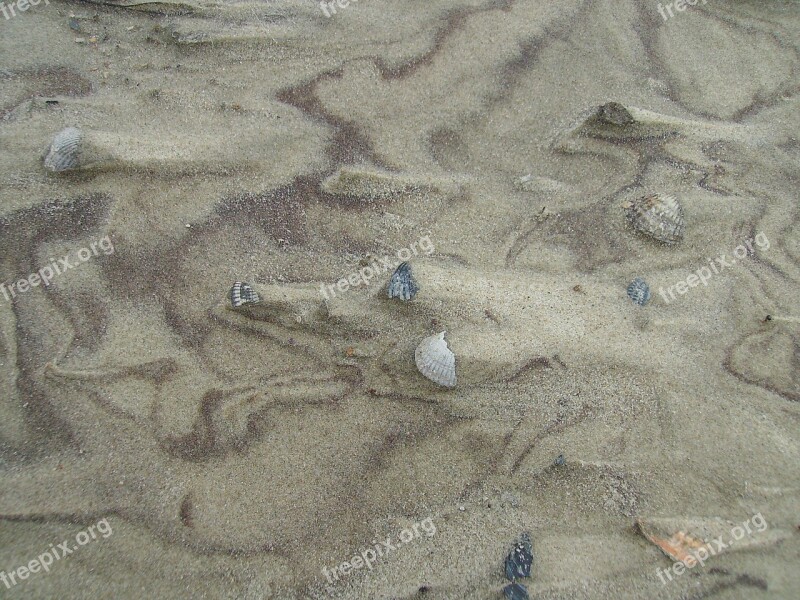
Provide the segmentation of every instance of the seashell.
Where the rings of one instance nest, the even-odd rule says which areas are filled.
[[[507,557],[505,563],[505,577],[511,581],[524,577],[530,577],[533,559],[531,542],[530,537],[527,533],[523,533]]]
[[[718,553],[767,547],[780,542],[793,534],[785,530],[772,528],[768,531],[759,527],[757,535],[749,536],[723,547],[715,547],[714,541],[723,538],[729,539],[737,524],[729,520],[718,517],[638,517],[635,522],[639,532],[675,562],[693,562],[702,548],[707,555],[714,555]],[[755,515],[751,519],[755,525]],[[759,512],[758,517],[763,520]]]
[[[259,303],[261,299],[257,293],[252,288],[250,284],[242,282],[235,282],[230,291],[229,296],[232,308],[238,308],[242,306]]]
[[[633,202],[628,203],[624,206],[627,218],[636,230],[650,236],[659,241],[669,244],[677,242],[683,238],[684,230],[684,219],[683,208],[675,197],[661,194],[651,194]]]
[[[406,301],[413,299],[419,289],[413,277],[410,263],[403,261],[397,268],[392,275],[388,287],[388,298],[397,298]]]
[[[55,136],[48,149],[48,152],[44,159],[44,166],[48,169],[55,172],[61,172],[79,167],[81,150],[80,145],[83,136],[80,130],[72,127],[68,127],[60,132]]]
[[[635,122],[634,118],[628,110],[622,104],[615,102],[610,102],[599,107],[596,114],[598,120],[603,124],[619,126],[629,125]]]
[[[506,586],[503,590],[504,597],[508,600],[529,600],[529,595],[527,589],[524,585],[518,583],[514,583]]]
[[[418,370],[428,379],[444,387],[454,387],[456,384],[455,355],[448,347],[444,338],[446,331],[424,338],[415,351],[415,360]]]
[[[631,300],[641,306],[645,306],[651,297],[651,293],[648,285],[642,278],[638,277],[631,282],[627,288],[627,293]]]

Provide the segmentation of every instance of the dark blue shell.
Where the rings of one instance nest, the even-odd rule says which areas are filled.
[[[248,283],[240,282],[235,282],[232,287],[229,293],[229,300],[230,298],[232,308],[238,308],[245,305],[254,304],[259,302],[260,298]]]
[[[388,287],[388,298],[394,298],[396,297],[406,301],[413,299],[419,289],[413,277],[410,263],[404,261],[396,269],[392,275]]]
[[[504,595],[507,600],[529,600],[529,596],[526,587],[523,585],[518,583],[514,583],[506,586],[503,590]]]
[[[507,557],[505,563],[505,574],[507,579],[514,581],[519,578],[526,577],[530,577],[533,559],[531,539],[527,533],[523,533]]]
[[[633,302],[641,306],[645,306],[651,297],[651,293],[648,284],[641,278],[637,276],[629,285],[626,292]]]

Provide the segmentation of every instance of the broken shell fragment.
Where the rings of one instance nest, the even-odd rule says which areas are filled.
[[[637,276],[629,285],[626,292],[633,302],[641,306],[645,306],[651,297],[650,289],[647,283],[641,278]]]
[[[252,288],[249,283],[239,282],[235,282],[230,291],[229,296],[232,308],[238,308],[242,306],[256,304],[260,302],[260,297]]]
[[[403,261],[397,268],[392,275],[388,287],[388,298],[399,298],[405,301],[413,299],[419,289],[413,277],[410,263]]]
[[[627,218],[636,230],[657,240],[669,244],[679,242],[683,237],[685,226],[683,208],[675,197],[661,194],[651,194],[629,203],[624,206]]]
[[[445,387],[454,387],[456,384],[455,355],[448,347],[444,337],[446,332],[442,332],[423,339],[416,349],[415,354],[415,362],[420,373],[433,382]]]
[[[49,146],[48,151],[44,159],[44,166],[48,169],[54,172],[61,172],[77,168],[79,166],[81,150],[80,145],[83,136],[80,130],[72,127],[68,127],[57,134]]]
[[[701,551],[710,556],[731,550],[744,550],[768,546],[777,543],[791,536],[785,530],[769,529],[766,521],[759,513],[750,519],[756,530],[746,535],[744,525],[749,533],[750,522],[738,524],[718,517],[708,518],[696,517],[654,518],[640,517],[635,521],[640,532],[664,553],[674,561],[689,564],[696,560]],[[722,546],[716,540],[723,541]]]

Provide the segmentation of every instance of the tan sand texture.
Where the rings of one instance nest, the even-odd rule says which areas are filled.
[[[800,160],[800,3],[791,0],[697,2],[665,20],[651,0],[352,1],[328,17],[316,1],[49,1],[0,19],[0,496],[0,599],[503,599],[505,556],[524,531],[533,540],[533,570],[524,583],[530,598],[797,598],[800,576],[800,219],[797,197]],[[682,239],[666,245],[631,227],[624,207],[650,193],[675,196],[683,209]],[[666,548],[681,556],[759,513],[769,527],[663,584],[657,572],[674,568]],[[440,387],[417,372],[413,352],[422,339],[443,331],[456,358],[457,386]],[[365,567],[329,580],[324,573],[427,519],[436,526]],[[51,140],[68,126],[83,132],[77,168],[55,174],[42,165]],[[41,570],[20,575],[19,567],[106,519],[112,529]],[[419,291],[410,302],[387,297],[391,269],[409,259]],[[228,293],[235,281],[250,283],[260,301],[233,310]],[[44,284],[18,284],[63,257],[76,263]],[[651,300],[639,307],[625,293],[635,276],[650,284]],[[75,258],[107,236],[114,250]],[[405,258],[400,251],[425,238],[432,248]],[[375,265],[372,280],[338,285]],[[695,275],[715,267],[704,283]]]

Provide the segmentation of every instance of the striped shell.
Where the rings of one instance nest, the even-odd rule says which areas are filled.
[[[636,230],[657,240],[669,244],[678,242],[683,239],[684,229],[684,219],[683,208],[675,197],[667,195],[651,194],[629,203],[625,207],[626,216]]]
[[[629,285],[626,292],[633,302],[641,306],[645,306],[651,297],[651,293],[648,285],[642,278],[636,277]]]
[[[397,268],[391,277],[388,287],[388,298],[399,298],[405,301],[413,299],[419,289],[413,277],[411,267],[408,262],[403,262]]]
[[[423,339],[416,349],[415,354],[415,362],[420,373],[433,382],[445,387],[454,387],[456,383],[455,355],[448,347],[444,337],[446,332],[442,332]]]
[[[249,283],[239,282],[235,282],[230,291],[229,296],[232,308],[238,308],[242,306],[254,304],[260,302],[260,297],[252,288]]]
[[[48,169],[55,172],[60,172],[70,170],[78,167],[80,160],[80,143],[82,139],[82,132],[74,127],[70,127],[63,130],[56,135],[48,148],[48,152],[44,159],[44,166]]]

